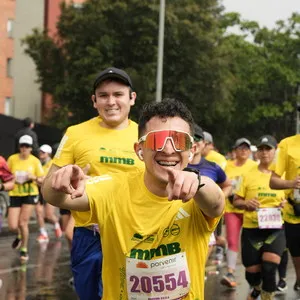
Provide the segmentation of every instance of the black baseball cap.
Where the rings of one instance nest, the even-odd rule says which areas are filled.
[[[194,125],[195,130],[194,133],[194,137],[197,139],[202,139],[203,141],[204,137],[204,134],[202,129],[199,125],[195,124]]]
[[[250,149],[251,143],[248,139],[244,138],[240,138],[238,139],[237,139],[233,147],[234,149],[238,147],[243,144],[246,144]]]
[[[272,148],[277,148],[277,141],[273,136],[269,135],[264,135],[260,137],[259,140],[257,147],[258,148],[262,146],[268,146]]]
[[[114,67],[110,67],[106,69],[98,74],[94,82],[93,87],[94,93],[99,84],[105,80],[110,79],[116,79],[120,80],[130,87],[131,88],[133,89],[133,87],[131,79],[127,73],[123,70]]]

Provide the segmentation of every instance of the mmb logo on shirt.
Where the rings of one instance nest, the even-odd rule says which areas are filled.
[[[104,156],[100,156],[100,161],[101,163],[112,164],[117,164],[130,165],[134,165],[134,159],[130,158],[116,157]]]

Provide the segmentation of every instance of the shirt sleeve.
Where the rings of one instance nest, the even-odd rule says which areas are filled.
[[[216,183],[219,184],[220,184],[226,181],[227,177],[223,169],[218,165],[216,165],[217,171],[217,179]]]
[[[11,172],[9,168],[7,163],[6,163],[5,159],[1,157],[0,160],[0,170],[1,180],[4,182],[6,182],[11,180],[15,177],[14,176]]]
[[[41,161],[37,161],[36,166],[36,174],[34,174],[38,177],[42,177],[41,176],[45,175],[44,172],[43,168],[40,162]]]
[[[287,152],[286,146],[284,142],[280,142],[280,143],[278,147],[276,161],[275,172],[277,175],[282,176],[286,170],[287,168],[286,163],[287,165],[287,158],[286,160]]]
[[[74,155],[74,148],[75,138],[72,132],[71,128],[68,128],[59,145],[55,155],[53,159],[53,164],[54,164],[60,167],[70,164],[72,164],[75,162]]]

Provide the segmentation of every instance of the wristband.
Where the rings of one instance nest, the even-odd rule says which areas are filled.
[[[198,169],[189,167],[187,167],[182,170],[184,171],[191,172],[195,173],[198,177],[198,180],[199,182],[197,191],[199,191],[199,189],[203,187],[206,184],[201,184],[201,178],[200,171]]]

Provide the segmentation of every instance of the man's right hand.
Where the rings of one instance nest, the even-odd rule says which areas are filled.
[[[84,194],[85,186],[85,179],[86,177],[83,171],[79,166],[75,165],[67,165],[54,172],[52,176],[52,180],[51,185],[54,190],[67,194],[71,195],[72,200],[73,199],[79,197],[80,197]]]

